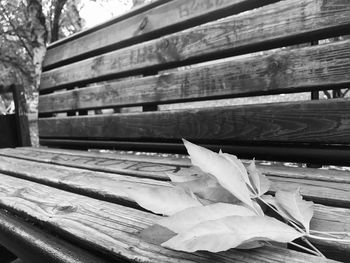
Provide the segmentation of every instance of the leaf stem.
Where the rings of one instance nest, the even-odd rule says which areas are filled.
[[[319,256],[320,256],[324,258],[327,258],[322,254],[323,253],[319,251],[307,238],[303,237],[301,237],[301,241],[302,240],[310,246],[313,250],[319,254]]]
[[[307,248],[303,246],[293,242],[294,241],[288,242],[291,244],[294,246],[295,246],[312,254],[318,256],[320,256],[318,252],[317,254],[317,252]]]
[[[339,242],[350,243],[350,239],[344,239],[332,238],[322,237],[310,234],[307,234],[307,238],[308,237],[315,239],[327,241]]]

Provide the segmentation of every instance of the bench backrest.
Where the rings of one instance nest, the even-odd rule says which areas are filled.
[[[324,100],[298,99],[294,101],[228,106],[227,98],[249,97],[292,93],[309,92],[315,99],[321,90],[336,89],[350,87],[350,41],[318,41],[350,34],[350,1],[338,0],[165,0],[150,3],[105,23],[49,45],[44,64],[40,90],[39,109],[39,124],[40,144],[58,147],[88,148],[92,147],[165,152],[184,152],[181,137],[215,149],[234,153],[242,157],[322,163],[350,164],[350,100],[341,98]],[[181,109],[169,111],[169,104],[202,101],[200,107]]]

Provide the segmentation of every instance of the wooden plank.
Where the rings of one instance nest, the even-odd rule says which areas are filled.
[[[251,9],[277,1],[270,0],[266,1],[253,0],[193,0],[189,1],[177,0],[171,1],[159,1],[143,11],[128,16],[124,19],[119,18],[109,22],[106,26],[100,25],[97,30],[92,29],[88,32],[75,38],[53,46],[49,46],[44,62],[44,67],[50,66],[59,62],[76,57],[80,57],[84,55],[92,54],[96,55],[100,50],[113,49],[122,47],[162,35],[167,34],[203,23],[247,10]]]
[[[350,103],[349,99],[336,99],[332,100],[262,104],[243,106],[221,107],[157,112],[107,115],[52,118],[39,119],[39,133],[41,138],[98,139],[102,138],[106,140],[111,139],[124,140],[135,139],[141,141],[166,139],[175,141],[184,138],[195,141],[215,140],[227,144],[231,142],[247,142],[306,143],[329,144],[350,144],[350,124],[349,119]]]
[[[0,155],[7,156],[11,156],[16,158],[20,158],[28,160],[49,163],[73,167],[87,169],[94,171],[109,172],[130,175],[140,177],[152,178],[160,180],[168,180],[166,173],[179,171],[182,168],[176,164],[163,164],[138,160],[131,160],[127,158],[121,158],[121,159],[98,156],[64,154],[52,152],[44,152],[22,149],[20,150],[4,149],[4,151],[0,151]]]
[[[117,173],[110,174],[105,172],[100,172],[35,162],[7,157],[0,157],[0,172],[58,187],[63,189],[85,194],[105,200],[107,199],[118,203],[127,201],[128,203],[133,202],[132,193],[138,189],[160,187],[171,187],[171,184],[167,182],[135,177],[123,176]],[[273,193],[279,189],[288,190],[297,189],[300,185],[302,194],[306,197],[319,203],[350,208],[350,184],[303,179],[287,177],[269,176],[273,183],[271,190]],[[147,167],[147,171],[165,177],[164,172],[159,172],[161,165],[148,163]],[[190,174],[197,173],[190,168],[181,167],[177,167],[172,171],[168,172],[179,174]],[[134,174],[139,177],[139,174]]]
[[[45,263],[49,262],[62,263],[107,263],[108,261],[98,257],[80,248],[62,240],[44,231],[29,223],[17,218],[6,211],[0,210],[0,243],[16,255],[26,260],[20,262],[33,263]],[[3,258],[3,254],[0,254],[2,262],[8,262]]]
[[[43,73],[41,83],[41,90],[53,89],[58,86],[74,85],[100,79],[114,75],[133,71],[132,74],[140,74],[142,68],[151,67],[155,70],[161,70],[168,66],[175,66],[175,62],[185,61],[191,63],[220,57],[236,55],[242,53],[299,43],[303,41],[310,41],[316,38],[324,38],[337,34],[344,34],[349,31],[350,19],[349,2],[341,0],[286,0],[221,20],[158,39],[143,43],[91,58]]]
[[[45,113],[67,111],[72,110],[101,108],[106,107],[140,105],[147,103],[164,103],[239,96],[250,96],[260,94],[270,94],[294,91],[306,90],[323,89],[327,86],[343,85],[350,82],[350,41],[343,41],[319,46],[276,52],[275,50],[242,58],[238,57],[229,61],[196,67],[191,69],[169,72],[154,76],[132,79],[109,83],[105,85],[74,90],[40,96],[39,113]]]
[[[183,253],[169,250],[142,240],[136,236],[137,232],[153,224],[159,217],[148,213],[125,207],[62,191],[49,187],[0,174],[0,205],[5,208],[27,216],[47,227],[51,227],[61,235],[67,238],[73,238],[80,241],[82,246],[87,246],[91,249],[107,253],[116,259],[126,258],[140,262],[177,262],[187,260],[186,262],[232,262],[239,261],[260,262],[269,262],[272,257],[275,262],[334,262],[334,261],[275,247],[271,248],[267,247],[250,251],[229,251],[221,253]]]
[[[269,143],[260,144],[244,143],[239,142],[235,143],[218,143],[214,141],[210,141],[206,143],[196,142],[207,148],[217,152],[221,149],[225,152],[237,155],[240,159],[249,159],[266,160],[284,162],[295,162],[322,165],[331,165],[350,166],[350,148],[345,145],[319,145],[279,144],[277,145]],[[185,148],[180,141],[176,142],[151,141],[119,140],[115,140],[69,139],[59,139],[55,138],[51,139],[41,138],[39,143],[43,146],[74,149],[87,150],[95,148],[100,149],[105,149],[144,152],[180,154],[186,154]]]
[[[143,176],[160,180],[168,179],[167,175],[163,172],[172,172],[181,171],[181,169],[191,167],[191,163],[189,158],[178,158],[143,155],[93,152],[48,148],[27,148],[24,147],[15,149],[0,149],[0,155],[6,157],[6,156],[28,160],[62,165],[72,167],[104,172],[125,174],[129,175],[140,176],[138,172],[142,172]],[[302,179],[341,183],[350,184],[350,176],[349,172],[336,170],[308,168],[282,166],[283,164],[261,165],[257,162],[257,167],[261,170],[263,174],[276,177]],[[141,168],[140,164],[146,163],[157,164],[157,167],[152,168],[151,172],[148,167]],[[246,166],[250,162],[247,160],[242,160]],[[120,161],[127,161],[121,164]]]

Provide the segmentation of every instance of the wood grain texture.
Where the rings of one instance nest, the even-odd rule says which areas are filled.
[[[96,171],[125,174],[135,176],[140,176],[140,171],[144,177],[154,178],[160,180],[168,180],[168,176],[163,172],[170,172],[181,171],[182,168],[191,168],[191,162],[189,158],[182,158],[186,156],[175,158],[170,156],[166,157],[162,157],[157,155],[142,155],[114,153],[108,153],[95,151],[93,152],[61,149],[49,148],[42,148],[22,147],[15,149],[0,149],[0,155],[6,157],[11,157],[40,162],[63,165],[70,167],[81,168]],[[280,164],[262,165],[257,162],[257,166],[265,175],[285,178],[289,178],[313,180],[329,182],[350,184],[350,176],[349,172],[329,169],[319,169],[311,168],[291,167]],[[143,168],[138,164],[147,164],[145,163],[157,164],[157,170],[150,171],[147,165]],[[245,165],[248,165],[250,161],[246,160],[242,160]],[[126,161],[125,163],[120,161]]]
[[[179,140],[183,138],[194,141],[205,140],[214,140],[227,143],[232,142],[270,142],[332,144],[348,144],[350,140],[350,123],[349,119],[350,101],[346,99],[334,100],[265,104],[185,110],[142,113],[123,114],[53,118],[39,119],[39,133],[41,138],[102,139],[107,140],[111,139],[122,140],[134,139],[141,140]]]
[[[73,90],[40,96],[39,113],[45,113],[119,106],[141,105],[145,103],[164,103],[240,96],[250,96],[258,94],[272,94],[293,91],[323,89],[328,86],[343,85],[350,82],[350,40],[323,45],[284,51],[269,51],[264,54],[254,54],[249,57],[238,57],[228,61],[206,65],[185,70],[167,72],[159,75],[142,78],[138,78],[109,83],[104,85]]]
[[[133,193],[138,190],[147,189],[153,190],[157,187],[172,187],[169,182],[149,179],[140,177],[147,177],[147,173],[152,173],[153,178],[157,175],[164,180],[168,180],[166,173],[172,173],[180,175],[185,174],[195,174],[198,172],[190,168],[172,166],[167,172],[162,171],[162,165],[149,163],[146,167],[144,163],[139,163],[133,164],[130,168],[129,175],[133,173],[137,177],[129,176],[124,176],[119,173],[110,173],[93,171],[65,166],[42,163],[0,156],[0,172],[58,187],[64,189],[93,196],[105,200],[110,200],[117,203],[130,202],[136,202],[133,198]],[[288,177],[268,176],[273,182],[271,189],[272,193],[278,190],[296,190],[299,185],[304,196],[319,203],[350,208],[350,184],[294,178]],[[134,172],[139,167],[146,170],[145,176],[140,176],[140,171]],[[80,157],[75,157],[76,163],[88,160]],[[66,160],[63,156],[60,160]],[[69,160],[65,162],[69,165]]]
[[[0,243],[4,245],[9,250],[19,257],[25,259],[24,263],[106,263],[110,262],[102,259],[82,249],[60,239],[34,226],[28,222],[25,222],[17,217],[12,215],[6,211],[0,210]],[[10,262],[5,260],[3,252],[1,255],[1,262]]]
[[[159,69],[163,68],[166,64],[195,59],[196,61],[207,60],[212,56],[221,57],[227,54],[231,55],[246,52],[249,47],[249,52],[264,49],[298,43],[302,41],[310,41],[316,37],[323,38],[333,35],[339,30],[349,29],[350,19],[349,2],[342,0],[286,0],[221,20],[158,39],[132,46],[91,58],[43,73],[41,83],[41,90],[50,89],[60,86],[74,85],[78,83],[91,81],[124,72],[139,70],[146,67],[151,67]]]
[[[94,54],[99,50],[108,47],[113,48],[117,48],[132,44],[179,30],[213,20],[268,4],[275,1],[243,0],[191,0],[189,1],[177,0],[165,2],[164,4],[159,3],[151,8],[135,15],[126,17],[125,19],[119,19],[113,23],[109,23],[105,26],[99,26],[98,30],[89,29],[93,32],[83,35],[56,45],[49,47],[44,62],[44,67],[69,59],[83,55],[87,53]]]
[[[27,216],[60,234],[68,238],[73,238],[80,241],[80,245],[104,252],[117,259],[121,257],[140,262],[185,262],[235,262],[239,261],[260,262],[271,262],[271,258],[276,262],[334,262],[334,261],[308,255],[280,248],[263,248],[252,251],[230,251],[215,254],[209,253],[184,253],[173,251],[146,242],[137,238],[137,232],[153,224],[159,217],[148,213],[78,195],[5,175],[0,175],[0,206]]]

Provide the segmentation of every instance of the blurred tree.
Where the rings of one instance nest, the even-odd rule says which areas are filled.
[[[45,53],[47,43],[55,41],[64,36],[80,31],[84,25],[79,13],[80,0],[0,0],[0,84],[7,85],[14,83],[23,84],[26,89],[26,93],[30,95],[39,85],[42,61]]]

